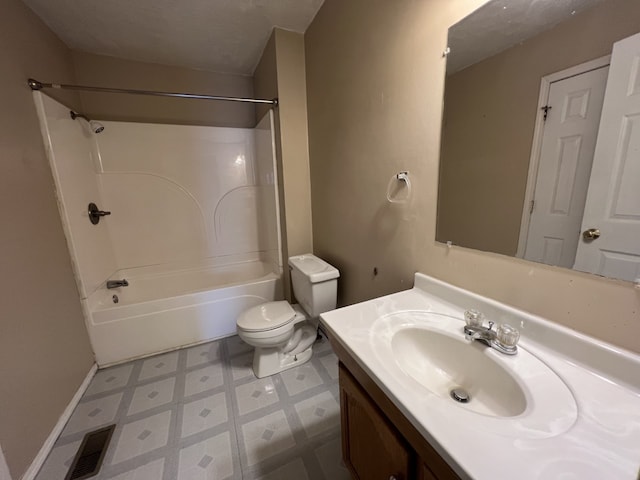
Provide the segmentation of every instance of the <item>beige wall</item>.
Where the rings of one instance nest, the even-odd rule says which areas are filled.
[[[252,77],[239,75],[226,74],[126,60],[111,57],[78,52],[73,52],[73,60],[78,84],[104,87],[196,93],[224,96],[253,97]],[[81,93],[82,104],[86,114],[93,118],[125,121],[230,127],[253,127],[255,123],[255,110],[252,104],[130,95],[99,93]]]
[[[53,180],[45,153],[32,94],[25,81],[30,76],[46,81],[73,81],[72,59],[69,51],[22,2],[15,0],[0,0],[0,160],[0,216],[2,223],[0,240],[0,443],[13,477],[20,478],[37,453],[89,370],[93,360],[54,194]],[[57,97],[70,105],[78,105],[76,96]]]
[[[447,28],[482,4],[485,0],[400,0],[392,2],[381,0],[326,0],[305,36],[313,213],[314,251],[340,269],[340,302],[346,304],[411,287],[415,270],[510,304],[640,353],[640,296],[631,284],[456,247],[449,250],[435,241],[438,164],[445,63],[442,53],[446,45]],[[386,201],[385,192],[389,176],[401,170],[409,170],[413,186],[413,198],[408,205],[391,205]],[[379,275],[373,276],[372,267],[378,267]]]
[[[640,31],[640,3],[626,0],[612,0],[579,15],[519,45],[447,77],[445,89],[446,98],[443,125],[443,139],[439,197],[437,239],[444,242],[451,239],[454,244],[515,256],[517,249],[540,86],[540,81],[543,76],[610,54],[614,42]]]
[[[257,98],[276,98],[278,94],[277,55],[276,57],[276,33],[277,29],[274,29],[263,51],[259,62],[254,72],[253,79],[253,86],[254,92]],[[257,105],[255,110],[256,116],[256,124],[266,113],[270,107],[266,105]],[[278,108],[275,111],[277,117]]]
[[[304,37],[300,34],[279,29],[275,29],[279,108],[278,113],[281,140],[283,189],[286,213],[288,256],[312,252],[312,231],[310,177],[308,141],[306,84]]]
[[[303,35],[275,28],[273,33],[266,46],[261,59],[254,73],[254,90],[257,97],[270,98],[278,97],[279,105],[276,110],[277,156],[279,172],[283,249],[283,259],[289,256],[312,252],[313,247],[312,238],[311,203],[307,118],[306,81],[304,39]],[[259,107],[256,112],[259,118],[266,110]],[[288,282],[288,275],[285,275],[285,291],[289,291]]]

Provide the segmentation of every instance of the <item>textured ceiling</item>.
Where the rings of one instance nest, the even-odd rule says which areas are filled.
[[[298,32],[305,32],[324,0],[54,0],[23,0],[71,49],[133,60],[237,74],[252,74],[273,27],[277,27]]]
[[[448,44],[451,50],[447,63],[447,73],[453,73],[492,56],[542,32],[547,30],[581,12],[598,4],[607,2],[609,0],[492,0],[458,23],[450,28]]]

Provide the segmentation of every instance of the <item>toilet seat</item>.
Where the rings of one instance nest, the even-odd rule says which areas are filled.
[[[247,310],[240,315],[237,320],[237,327],[246,332],[263,332],[278,329],[292,322],[296,316],[296,312],[287,301],[278,301],[274,302],[270,302],[253,307]]]

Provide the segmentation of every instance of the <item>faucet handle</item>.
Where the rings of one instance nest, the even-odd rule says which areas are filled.
[[[492,321],[490,321],[488,322],[489,326],[488,331],[491,331],[493,326],[496,323]]]
[[[482,313],[478,311],[473,309],[469,309],[464,312],[464,317],[467,325],[473,327],[479,327],[483,326],[484,316]]]
[[[519,331],[513,327],[507,324],[502,324],[498,326],[496,334],[496,340],[504,346],[509,347],[515,347],[519,341],[520,335]]]

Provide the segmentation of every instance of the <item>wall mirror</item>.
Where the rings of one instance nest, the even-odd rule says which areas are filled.
[[[640,2],[627,0],[492,0],[450,29],[447,62],[439,186],[436,240],[630,281],[640,281]]]

